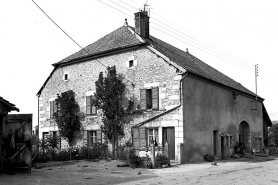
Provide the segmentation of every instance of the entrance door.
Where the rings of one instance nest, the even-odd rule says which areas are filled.
[[[168,142],[169,150],[169,156],[170,160],[174,160],[175,158],[175,134],[174,127],[165,127],[167,128],[163,128],[163,138],[162,143],[163,141],[163,148],[165,145],[166,140]]]
[[[213,155],[216,156],[217,154],[217,130],[213,130]]]

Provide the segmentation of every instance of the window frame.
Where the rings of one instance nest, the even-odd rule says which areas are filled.
[[[153,87],[140,89],[140,104],[141,110],[148,111],[159,110],[159,86],[157,86]],[[150,106],[147,105],[150,104]]]
[[[87,133],[87,144],[90,148],[93,144],[97,144],[97,143],[101,144],[103,143],[102,134],[101,130],[88,130]],[[100,134],[100,138],[98,138],[98,134]],[[95,139],[95,143],[94,141]]]
[[[97,114],[97,107],[93,105],[92,101],[94,97],[93,95],[88,95],[85,100],[86,102],[85,101],[86,105],[86,109],[85,107],[86,115],[89,116],[96,116]],[[89,99],[89,103],[88,101]]]
[[[154,127],[152,128],[147,128],[147,135],[148,133],[147,140],[148,138],[147,145],[150,146],[151,146],[151,142],[150,137],[155,138],[154,142],[155,141],[156,141],[158,145],[159,141],[159,131],[158,127]],[[152,135],[150,135],[150,130],[152,130]],[[157,135],[154,134],[158,133],[157,134]]]

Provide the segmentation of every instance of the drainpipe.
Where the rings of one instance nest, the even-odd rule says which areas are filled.
[[[37,97],[38,95],[38,139],[40,139],[39,136],[39,129],[40,131],[39,127],[40,129],[39,122],[39,114],[40,116],[39,111],[39,100],[40,96],[38,93]],[[39,152],[39,143],[37,143],[37,152]],[[35,131],[36,133],[36,128]]]
[[[184,74],[184,75],[180,80],[180,105],[182,105],[182,80],[186,77],[188,73],[186,72],[182,74]]]

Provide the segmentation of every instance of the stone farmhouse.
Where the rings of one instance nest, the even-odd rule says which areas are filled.
[[[57,93],[61,93],[67,90],[73,90],[82,111],[87,114],[84,124],[83,138],[78,145],[90,145],[94,143],[103,141],[103,135],[100,130],[101,120],[100,112],[91,103],[95,89],[95,82],[98,78],[99,73],[106,70],[105,66],[116,66],[117,72],[124,75],[128,91],[126,96],[135,101],[135,107],[139,107],[143,113],[137,116],[126,126],[125,137],[121,138],[121,142],[131,141],[136,148],[148,146],[153,139],[163,146],[167,140],[169,146],[170,158],[182,163],[202,161],[205,154],[212,154],[219,158],[229,156],[233,145],[237,141],[244,141],[247,153],[251,151],[251,146],[255,148],[264,146],[268,138],[267,129],[272,124],[263,103],[264,99],[258,96],[235,81],[198,59],[187,51],[183,51],[161,40],[150,35],[148,12],[140,11],[135,14],[135,29],[126,23],[121,27],[79,51],[60,61],[53,64],[53,70],[37,94],[39,101],[39,137],[42,138],[46,134],[58,134],[58,128],[53,118],[53,114],[55,110],[54,103]]]

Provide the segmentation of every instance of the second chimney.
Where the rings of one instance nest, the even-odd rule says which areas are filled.
[[[145,38],[149,38],[149,19],[148,12],[146,11],[142,11],[135,13],[135,32],[139,34],[141,36]]]

